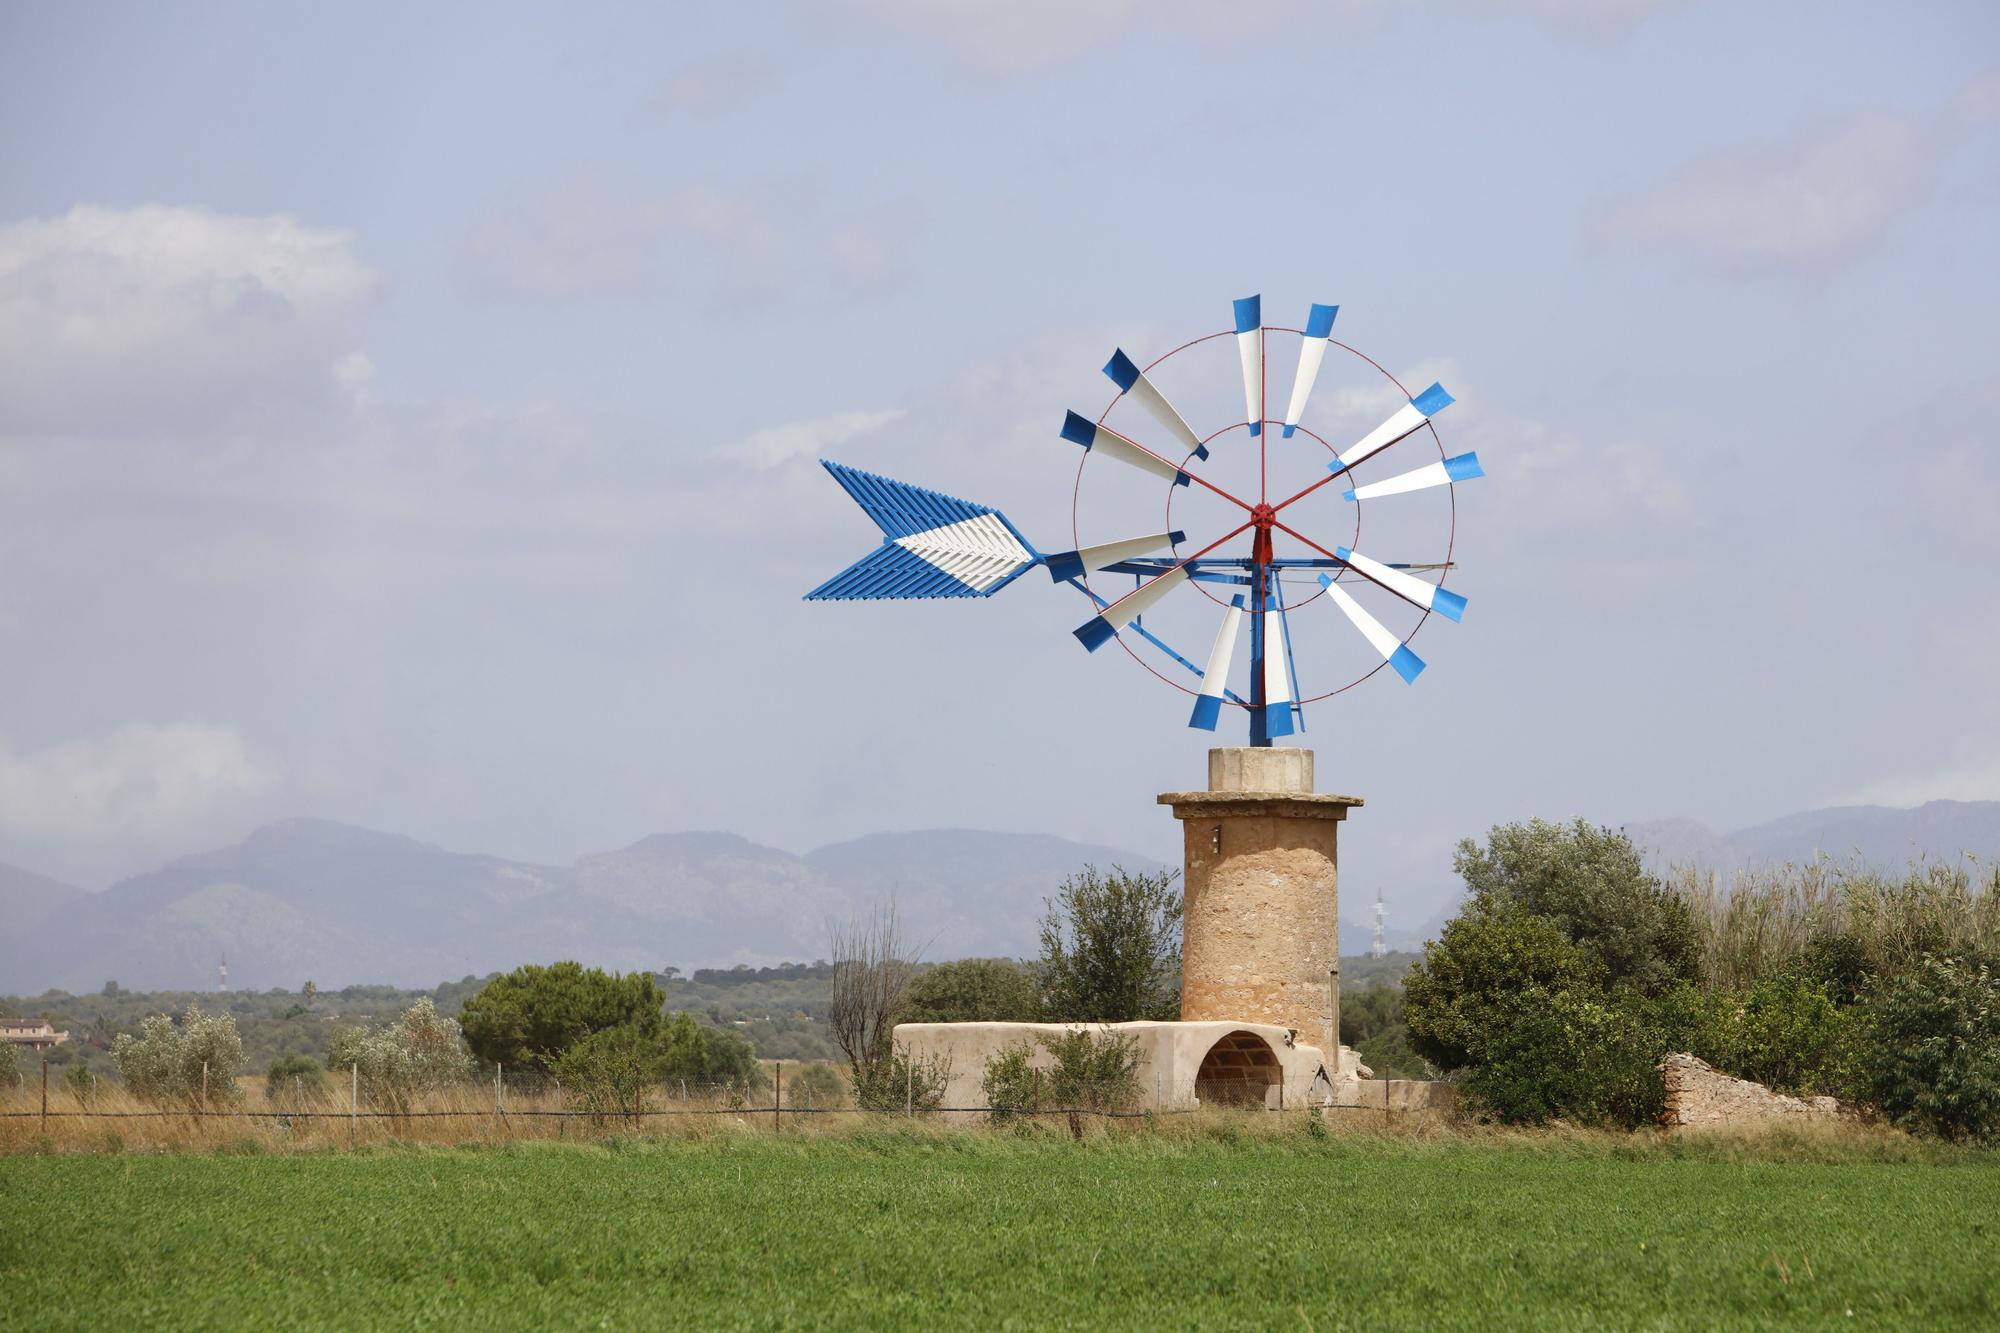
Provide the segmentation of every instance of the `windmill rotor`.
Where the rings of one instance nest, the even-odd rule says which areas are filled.
[[[1456,486],[1486,475],[1476,453],[1447,454],[1433,419],[1455,400],[1438,382],[1412,395],[1379,363],[1333,337],[1339,306],[1313,303],[1301,328],[1265,325],[1259,296],[1234,301],[1231,328],[1186,342],[1146,364],[1117,347],[1102,369],[1117,393],[1095,418],[1069,410],[1058,434],[1082,450],[1073,487],[1071,549],[1042,553],[998,510],[823,460],[826,468],[882,530],[882,544],[806,596],[815,600],[989,596],[1037,565],[1087,598],[1090,614],[1072,633],[1093,654],[1112,642],[1158,678],[1193,697],[1188,726],[1215,731],[1227,706],[1245,709],[1253,746],[1304,728],[1304,707],[1349,689],[1385,667],[1412,684],[1427,666],[1408,642],[1433,614],[1459,623],[1468,599],[1444,583],[1456,569]],[[1443,551],[1407,551],[1399,534],[1360,536],[1365,502],[1442,496]],[[1083,539],[1086,476],[1093,486],[1141,496],[1148,479],[1165,490],[1164,521],[1123,518],[1104,541]],[[1295,336],[1299,346],[1282,417],[1270,416],[1270,348]],[[1335,654],[1359,658],[1359,675],[1331,684],[1320,660]],[[1190,587],[1220,614],[1210,629],[1187,623]],[[1341,381],[1333,408],[1314,411],[1313,396],[1327,379],[1360,374],[1362,384]],[[1228,373],[1204,361],[1207,346],[1226,339],[1237,352]],[[1209,643],[1198,663],[1173,645],[1188,638]],[[1219,417],[1226,423],[1204,434],[1190,422]],[[1328,532],[1327,505],[1339,506],[1338,535]],[[1323,599],[1332,614],[1292,615]],[[1239,383],[1243,418],[1229,421]],[[1408,457],[1419,438],[1431,460]],[[1301,689],[1301,658],[1313,690]],[[1330,625],[1336,647],[1320,648]]]

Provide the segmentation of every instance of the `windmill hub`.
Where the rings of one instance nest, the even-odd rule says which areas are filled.
[[[1267,503],[1255,505],[1252,511],[1252,525],[1259,530],[1267,532],[1276,525],[1276,509]]]

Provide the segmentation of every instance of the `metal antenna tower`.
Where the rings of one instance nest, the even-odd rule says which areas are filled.
[[[1375,906],[1371,958],[1380,959],[1386,955],[1385,930],[1385,908],[1379,889]]]
[[[219,959],[217,970],[217,984],[216,988],[218,992],[228,992],[228,972],[226,962],[226,954]]]

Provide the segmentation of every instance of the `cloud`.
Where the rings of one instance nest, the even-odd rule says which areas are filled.
[[[885,27],[938,44],[972,67],[994,75],[1020,75],[1058,66],[1134,39],[1163,39],[1196,45],[1206,53],[1255,52],[1258,43],[1276,36],[1297,42],[1304,27],[1334,24],[1344,45],[1374,34],[1390,10],[1370,0],[1308,5],[1280,0],[1241,0],[1221,6],[1210,0],[947,0],[847,0],[843,7]],[[1434,6],[1458,13],[1531,23],[1560,35],[1595,39],[1624,37],[1654,15],[1685,4],[1687,0],[1434,0]]]
[[[1928,774],[1913,775],[1876,781],[1839,800],[1836,804],[1872,804],[1906,808],[1918,806],[1934,800],[1980,801],[2000,799],[2000,759],[1983,758]]]
[[[684,65],[667,76],[651,101],[651,108],[667,118],[708,122],[742,109],[764,96],[776,84],[776,68],[768,61],[747,53],[734,53]]]
[[[126,210],[81,205],[58,217],[0,224],[0,429],[68,430],[169,424],[257,410],[276,400],[319,400],[336,393],[330,370],[351,347],[351,319],[377,285],[377,275],[353,253],[351,233],[310,227],[289,216],[236,216],[150,204]]]
[[[24,755],[0,745],[0,834],[53,842],[171,834],[227,805],[261,795],[278,781],[277,773],[253,757],[243,737],[232,727],[198,722],[164,724],[134,723],[101,738],[72,741]]]
[[[469,290],[486,298],[544,304],[615,300],[653,300],[671,292],[724,301],[761,300],[799,292],[846,297],[875,295],[901,284],[920,215],[908,206],[884,206],[864,214],[841,214],[827,208],[816,185],[807,181],[762,180],[741,184],[697,184],[662,192],[646,191],[593,172],[530,188],[486,210],[468,229],[459,272]]]
[[[876,431],[906,415],[904,408],[870,412],[844,412],[756,431],[738,444],[721,451],[723,457],[739,460],[759,471],[766,471],[800,458],[818,458],[826,451],[864,434]]]
[[[1586,223],[1586,240],[1599,245],[1679,254],[1715,271],[1736,276],[1826,270],[1873,250],[1903,215],[1929,202],[1954,154],[1972,133],[2000,116],[2000,78],[1990,75],[1966,85],[1942,107],[1926,112],[1868,111],[1812,125],[1783,138],[1746,143],[1688,161],[1642,193],[1603,205]]]

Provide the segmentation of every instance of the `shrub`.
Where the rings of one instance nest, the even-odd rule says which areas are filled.
[[[1126,1034],[1081,1028],[1059,1035],[1045,1035],[1040,1040],[1054,1060],[1048,1074],[1048,1096],[1058,1108],[1105,1110],[1128,1108],[1137,1098],[1136,1070],[1138,1059],[1136,1038]]]
[[[178,1025],[165,1015],[150,1015],[142,1021],[140,1035],[120,1034],[113,1045],[113,1056],[125,1084],[137,1097],[156,1102],[201,1106],[204,1082],[209,1106],[232,1103],[238,1095],[234,1080],[243,1059],[242,1045],[233,1016],[205,1014],[197,1004],[190,1004]]]
[[[407,1112],[417,1095],[442,1089],[470,1078],[475,1067],[457,1022],[439,1015],[428,996],[415,1002],[395,1023],[380,1029],[347,1028],[336,1033],[330,1043],[329,1064],[336,1070],[352,1068],[357,1072],[360,1094],[375,1105]]]
[[[1135,875],[1115,866],[1108,874],[1089,867],[1064,881],[1050,901],[1040,926],[1042,995],[1044,1015],[1055,1020],[1105,1022],[1178,1017],[1182,900],[1176,885],[1179,871]]]
[[[79,1062],[69,1065],[63,1076],[63,1085],[80,1107],[89,1108],[95,1100],[98,1090],[98,1080],[93,1070],[84,1063]]]
[[[1801,974],[1759,980],[1741,997],[1720,997],[1703,1032],[1710,1049],[1694,1051],[1723,1071],[1790,1093],[1835,1095],[1852,1099],[1855,1095],[1853,1055],[1857,1026],[1849,1011],[1837,1005],[1826,983]]]
[[[1039,1017],[1040,997],[1034,981],[1014,962],[998,959],[968,959],[940,964],[917,975],[907,989],[896,1017],[898,1022],[1031,1021]]]
[[[1633,988],[1646,995],[1659,995],[1696,976],[1699,961],[1697,935],[1688,904],[1647,872],[1637,850],[1625,834],[1578,820],[1567,826],[1537,820],[1492,828],[1485,849],[1468,839],[1460,843],[1453,864],[1471,892],[1474,907],[1488,909],[1509,904],[1554,922],[1600,962],[1606,984]]]
[[[2000,1138],[2000,982],[1989,959],[1930,957],[1914,971],[1870,996],[1866,1003],[1867,1042],[1863,1062],[1865,1085],[1876,1105],[1898,1125],[1955,1140]]]
[[[594,1032],[569,1046],[554,1062],[551,1072],[577,1100],[589,1109],[630,1113],[642,1110],[645,1090],[669,1078],[699,1078],[706,1072],[708,1061],[706,1034],[685,1013],[666,1023],[631,1023]]]
[[[9,1042],[0,1042],[0,1086],[11,1086],[22,1081],[24,1077],[21,1068],[21,1063],[15,1045]]]
[[[991,1117],[995,1122],[1006,1121],[1016,1115],[1040,1109],[1043,1090],[1040,1072],[1035,1063],[1035,1047],[1024,1041],[1011,1044],[987,1061],[982,1080],[982,1088]]]
[[[1354,1050],[1377,1077],[1404,1078],[1431,1078],[1431,1068],[1412,1046],[1406,1015],[1404,990],[1400,985],[1378,980],[1374,984],[1343,991],[1340,1000],[1340,1042]]]
[[[871,1065],[863,1066],[854,1088],[855,1101],[863,1109],[880,1112],[933,1111],[942,1108],[950,1074],[949,1059],[927,1056],[913,1056],[905,1047],[895,1046],[885,1057]]]
[[[292,1106],[302,1106],[324,1094],[327,1084],[325,1072],[319,1061],[311,1056],[294,1054],[281,1057],[271,1063],[266,1074],[266,1097],[271,1103]]]
[[[658,1025],[662,1020],[665,999],[652,974],[642,972],[620,975],[565,960],[549,966],[527,965],[493,979],[463,1003],[460,1019],[467,1044],[481,1060],[513,1068],[547,1069],[571,1046],[598,1032],[620,1027]]]
[[[1538,1123],[1557,1118],[1592,1124],[1632,1126],[1650,1121],[1664,1108],[1664,1086],[1655,1063],[1669,1049],[1685,1045],[1685,1034],[1672,1031],[1679,1006],[1624,990],[1608,993],[1592,988],[1548,990],[1533,986],[1489,1010],[1489,1027],[1478,1040],[1462,1087],[1475,1107],[1507,1123]]]
[[[814,1062],[786,1071],[784,1079],[785,1105],[795,1109],[838,1109],[847,1103],[847,1084],[833,1064]]]

